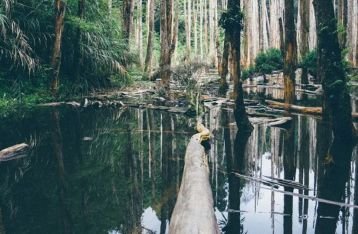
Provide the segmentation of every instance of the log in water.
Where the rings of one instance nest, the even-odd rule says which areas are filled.
[[[192,136],[186,150],[184,171],[180,189],[175,207],[171,219],[169,231],[170,234],[189,234],[193,233],[218,234],[219,232],[214,210],[213,198],[211,188],[209,181],[209,171],[208,162],[204,147],[200,144],[202,139],[207,139],[208,130],[199,124],[198,129],[199,133]]]

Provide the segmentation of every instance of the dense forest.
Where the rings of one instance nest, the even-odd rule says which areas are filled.
[[[5,0],[0,3],[1,48],[0,65],[1,88],[3,95],[18,98],[36,93],[45,97],[46,87],[56,96],[63,96],[84,93],[94,89],[118,85],[127,85],[131,78],[139,75],[145,79],[151,78],[152,72],[159,69],[169,71],[173,67],[194,62],[216,67],[223,77],[227,74],[226,61],[233,61],[232,54],[227,51],[230,47],[229,36],[222,27],[223,17],[230,7],[229,0],[185,0],[179,1],[131,0],[103,0],[35,1]],[[239,3],[242,14],[242,24],[240,50],[241,61],[240,65],[246,75],[256,71],[265,72],[283,68],[281,62],[269,61],[255,67],[263,58],[266,52],[273,57],[272,47],[285,51],[285,39],[291,38],[296,44],[294,49],[300,66],[312,66],[317,45],[316,17],[312,0],[292,1],[292,3],[283,0],[243,1]],[[349,67],[356,67],[358,63],[358,10],[357,2],[353,0],[334,0],[334,7],[340,48],[343,52],[342,57]],[[292,36],[283,29],[287,26],[291,28]],[[163,82],[168,74],[161,74]],[[292,14],[292,21],[286,13]],[[239,39],[237,34],[234,40]]]

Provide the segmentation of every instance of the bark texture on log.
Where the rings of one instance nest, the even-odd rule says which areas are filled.
[[[214,206],[213,197],[209,180],[209,170],[207,158],[204,148],[201,144],[202,139],[206,139],[208,132],[207,128],[198,127],[199,133],[192,136],[186,150],[184,171],[180,189],[174,210],[170,222],[169,234],[176,234],[198,233],[213,234],[218,234],[219,232],[214,210]]]

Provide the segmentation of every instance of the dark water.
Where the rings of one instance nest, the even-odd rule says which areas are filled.
[[[26,142],[33,145],[28,157],[0,163],[0,233],[167,233],[169,219],[174,206],[183,168],[186,145],[192,133],[195,121],[184,116],[146,109],[91,109],[79,110],[66,108],[62,109],[41,109],[13,118],[0,120],[0,149],[19,143]],[[358,233],[358,215],[357,210],[342,205],[336,206],[301,197],[319,197],[352,205],[358,202],[356,148],[352,152],[344,141],[330,143],[330,131],[316,118],[296,115],[291,126],[288,130],[270,127],[265,124],[256,124],[250,138],[237,135],[232,113],[213,108],[205,117],[205,123],[213,133],[209,155],[211,173],[210,177],[214,196],[216,214],[221,228],[228,233],[316,233]],[[287,180],[295,181],[301,185],[287,185]],[[279,178],[283,181],[272,184],[273,178]],[[230,172],[236,172],[250,177],[240,177]],[[332,154],[325,153],[330,145]]]

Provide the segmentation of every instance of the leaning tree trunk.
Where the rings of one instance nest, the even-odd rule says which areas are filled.
[[[59,76],[61,61],[61,47],[62,37],[64,26],[64,20],[66,8],[65,3],[61,0],[56,0],[55,3],[55,38],[53,50],[52,54],[51,65],[53,70],[51,86],[51,90],[54,95],[58,95],[57,94],[59,83]]]
[[[161,18],[160,22],[161,24],[160,28],[161,32],[161,43],[160,66],[160,74],[161,80],[160,85],[163,90],[168,94],[169,90],[169,85],[171,73],[171,57],[173,52],[175,48],[173,45],[172,32],[172,12],[173,0],[161,0]]]
[[[322,81],[322,86],[324,91],[323,98],[323,119],[331,124],[333,131],[334,137],[345,139],[349,143],[352,139],[352,122],[350,96],[346,83],[347,81],[345,72],[343,67],[337,32],[337,22],[334,16],[334,10],[332,2],[324,0],[314,0],[315,13],[316,17],[316,24],[318,40],[318,47],[317,51],[318,55],[318,64],[317,73],[318,79]]]
[[[150,73],[151,69],[152,58],[153,48],[154,27],[154,18],[155,4],[155,0],[148,0],[149,8],[148,15],[149,13],[148,20],[148,32],[147,47],[147,51],[145,61],[145,65],[144,72],[146,73]]]
[[[297,64],[297,48],[296,35],[294,19],[294,0],[285,0],[285,20],[284,24],[285,34],[284,69],[284,96],[286,104],[290,104],[294,103],[295,97],[295,72]]]

